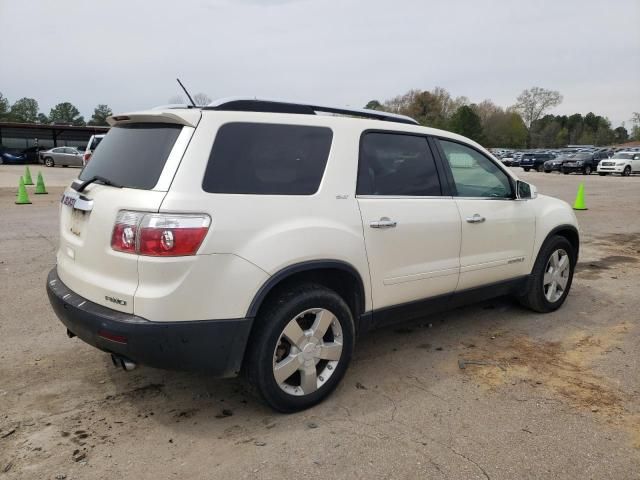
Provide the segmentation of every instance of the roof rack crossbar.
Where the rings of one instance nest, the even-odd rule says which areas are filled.
[[[351,109],[311,104],[296,103],[283,101],[246,98],[229,98],[215,101],[202,108],[206,110],[233,111],[304,114],[313,115],[319,112],[360,117],[392,122],[419,125],[416,120],[407,116],[374,110],[364,109]]]

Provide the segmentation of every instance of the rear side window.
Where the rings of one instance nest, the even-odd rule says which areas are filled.
[[[169,155],[182,129],[182,125],[153,123],[140,123],[112,127],[100,143],[100,148],[96,149],[89,162],[80,175],[80,180],[87,180],[96,175],[102,176],[114,183],[124,187],[139,189],[152,189],[157,183]]]
[[[326,166],[332,141],[332,130],[324,127],[253,123],[229,123],[220,127],[213,146],[203,181],[203,190],[210,193],[290,195],[310,195],[317,192]]]
[[[412,196],[441,196],[441,188],[435,165],[434,160],[425,137],[401,134],[371,132],[365,133],[362,137],[358,171],[357,195]]]

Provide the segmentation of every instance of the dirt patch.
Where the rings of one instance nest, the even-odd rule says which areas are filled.
[[[506,345],[491,350],[501,352],[483,365],[481,361],[476,367],[464,369],[490,389],[497,389],[509,384],[514,385],[521,381],[535,388],[543,388],[553,391],[566,403],[577,409],[590,412],[606,422],[626,430],[631,434],[634,447],[640,449],[640,416],[630,411],[626,406],[633,398],[611,382],[593,371],[593,364],[603,356],[612,351],[629,329],[627,324],[622,323],[613,327],[601,330],[595,334],[582,331],[575,333],[562,341],[552,342],[535,341],[528,337],[521,336],[505,341]],[[486,347],[481,349],[481,358],[488,359],[490,355]],[[499,364],[504,368],[494,368]]]
[[[591,243],[595,246],[602,247],[615,251],[628,253],[629,254],[636,254],[640,253],[640,232],[635,233],[615,233],[597,236]]]
[[[576,274],[585,279],[596,279],[600,277],[604,270],[609,270],[621,264],[629,264],[638,263],[638,258],[634,257],[619,255],[611,255],[595,261],[585,262],[579,262],[576,267]]]

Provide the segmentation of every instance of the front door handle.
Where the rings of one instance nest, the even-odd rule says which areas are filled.
[[[466,220],[469,223],[481,223],[485,221],[486,220],[485,217],[482,216],[478,214],[475,214],[471,217],[467,217]]]
[[[392,228],[396,227],[397,223],[397,222],[391,220],[387,217],[383,217],[378,221],[374,221],[370,222],[370,227],[373,228],[381,229],[386,228]]]

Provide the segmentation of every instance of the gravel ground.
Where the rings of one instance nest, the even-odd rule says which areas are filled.
[[[640,479],[640,296],[640,178],[598,177],[516,172],[525,180],[533,182],[543,192],[572,202],[579,182],[585,181],[588,211],[578,212],[584,245],[571,293],[563,309],[548,315],[532,314],[505,297],[392,328],[379,330],[360,339],[353,362],[339,389],[324,404],[295,415],[277,415],[250,396],[241,380],[214,380],[202,375],[168,372],[142,367],[128,374],[113,367],[108,356],[75,339],[70,339],[48,305],[44,286],[46,274],[55,263],[58,201],[62,188],[79,172],[75,169],[42,169],[51,194],[31,197],[33,205],[14,206],[15,186],[21,167],[0,166],[0,479],[209,478],[515,479],[543,478]],[[459,368],[460,359],[482,362]]]

